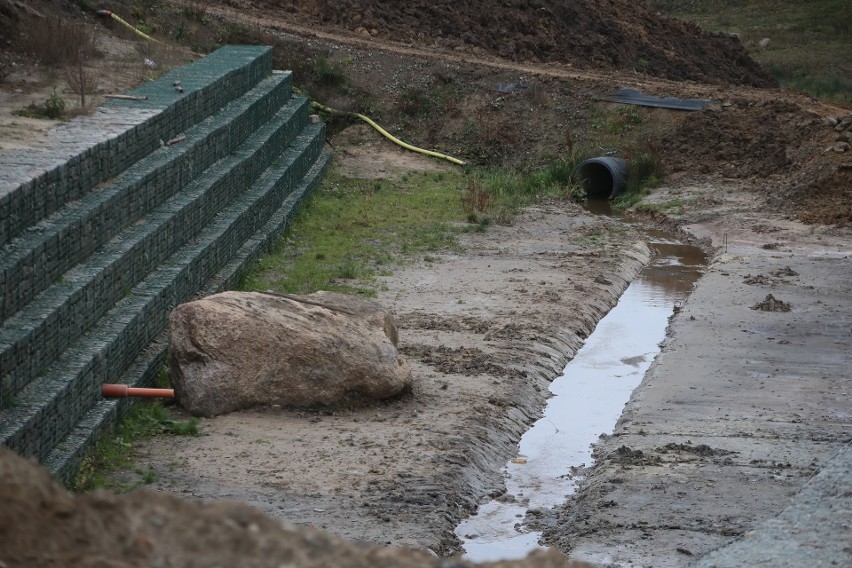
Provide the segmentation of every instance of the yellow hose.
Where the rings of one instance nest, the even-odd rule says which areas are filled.
[[[101,9],[96,12],[100,15],[107,16],[112,17],[112,19],[128,28],[144,39],[157,43],[160,43],[156,40],[138,29],[114,13],[108,10]]]
[[[398,145],[409,150],[426,155],[443,159],[458,165],[465,165],[465,162],[456,158],[437,152],[416,147],[405,142],[397,138],[388,132],[370,118],[360,113],[347,113],[330,108],[315,101],[311,103],[314,107],[329,113],[347,115],[356,117],[370,125],[381,134],[388,139]]]
[[[155,39],[149,36],[121,18],[115,14],[111,12],[111,17],[116,21],[132,30],[141,37],[148,40],[153,42],[158,43]]]

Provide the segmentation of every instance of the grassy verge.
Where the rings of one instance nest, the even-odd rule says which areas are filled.
[[[346,178],[332,171],[311,197],[291,228],[272,253],[260,261],[244,279],[239,288],[246,290],[271,290],[281,293],[309,293],[320,289],[375,296],[375,276],[389,273],[403,258],[432,253],[457,247],[456,234],[470,228],[457,223],[464,219],[459,193],[462,177],[461,173],[412,174],[397,180],[367,180]]]
[[[802,90],[815,96],[852,103],[852,4],[847,0],[811,0],[806,2],[777,0],[751,0],[744,2],[729,0],[708,0],[700,2],[686,2],[671,0],[650,0],[650,6],[669,16],[694,21],[706,29],[738,35],[751,56],[779,81],[782,86]]]
[[[435,260],[433,254],[458,248],[458,234],[483,231],[491,221],[509,223],[518,209],[545,196],[564,195],[570,172],[564,164],[557,163],[545,170],[527,174],[506,170],[464,172],[460,170],[437,173],[411,173],[397,180],[367,180],[346,178],[332,171],[308,202],[291,229],[272,253],[260,261],[241,283],[242,290],[270,290],[280,293],[309,293],[320,289],[376,296],[376,276],[391,274],[395,266],[409,259]]]

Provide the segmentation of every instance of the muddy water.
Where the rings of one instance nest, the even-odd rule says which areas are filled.
[[[592,334],[563,372],[550,386],[553,397],[549,400],[543,416],[521,439],[517,456],[505,468],[507,494],[480,507],[479,512],[456,528],[456,534],[463,540],[466,559],[480,561],[519,558],[538,546],[539,533],[525,531],[521,524],[527,512],[559,505],[574,491],[577,479],[572,476],[572,468],[592,465],[591,446],[603,433],[611,433],[624,406],[659,351],[659,344],[664,338],[669,317],[687,297],[706,262],[705,254],[699,249],[666,237],[664,233],[650,233],[653,261],[628,287],[615,307],[600,321]]]

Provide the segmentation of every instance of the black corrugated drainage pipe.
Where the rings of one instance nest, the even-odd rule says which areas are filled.
[[[596,157],[584,161],[576,168],[575,173],[589,199],[611,199],[623,192],[626,186],[627,174],[627,163],[625,159],[610,157]]]

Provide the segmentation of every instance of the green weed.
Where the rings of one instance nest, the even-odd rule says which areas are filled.
[[[631,207],[637,203],[646,195],[650,194],[650,189],[657,185],[664,177],[664,171],[660,157],[656,149],[649,145],[642,151],[636,153],[628,158],[627,185],[625,191],[616,197],[613,201],[614,209],[623,210]]]
[[[66,103],[63,97],[57,93],[55,85],[52,90],[51,94],[45,102],[41,104],[31,104],[23,109],[14,112],[15,115],[31,118],[57,120],[62,119],[65,113]]]
[[[71,485],[71,489],[76,492],[82,492],[100,488],[106,488],[118,491],[127,491],[139,485],[118,485],[109,479],[109,474],[118,470],[131,467],[134,441],[161,434],[176,435],[198,435],[198,418],[191,418],[187,420],[175,420],[169,410],[157,401],[147,403],[137,403],[119,424],[112,435],[103,436],[96,444],[93,452],[83,460]],[[150,479],[147,474],[141,483],[151,483],[155,478]]]
[[[560,159],[553,160],[540,169],[526,170],[507,168],[490,169],[470,174],[478,177],[476,183],[480,184],[487,194],[488,211],[492,212],[492,217],[499,222],[509,221],[522,207],[539,202],[544,198],[564,197],[570,194],[574,184],[573,173],[577,163],[575,157],[567,156]]]
[[[348,92],[350,85],[349,79],[343,70],[325,57],[320,55],[316,57],[313,69],[313,77],[316,83],[323,86],[338,89],[344,92]]]

